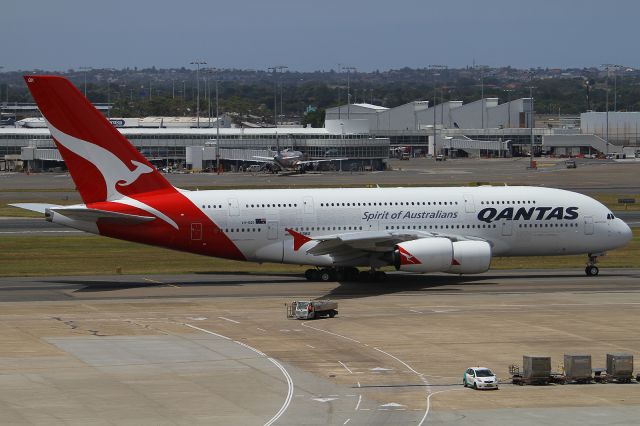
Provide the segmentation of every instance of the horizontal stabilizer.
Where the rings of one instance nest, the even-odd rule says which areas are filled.
[[[14,204],[8,204],[11,206],[40,213],[45,214],[46,209],[58,208],[63,206],[53,204],[41,203],[16,203]]]
[[[52,208],[49,210],[74,220],[89,222],[95,222],[98,220],[106,220],[113,223],[132,224],[147,222],[156,219],[154,216],[143,216],[88,208],[68,208],[57,206],[59,208]]]

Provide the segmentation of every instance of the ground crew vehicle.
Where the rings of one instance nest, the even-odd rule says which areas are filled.
[[[465,372],[463,376],[463,383],[464,387],[471,387],[475,389],[498,389],[498,380],[494,373],[490,369],[482,367],[470,367]]]
[[[338,314],[337,310],[338,306],[337,302],[329,300],[306,300],[302,301],[293,301],[288,308],[287,316],[290,318],[303,319],[312,319],[325,316],[333,317]]]

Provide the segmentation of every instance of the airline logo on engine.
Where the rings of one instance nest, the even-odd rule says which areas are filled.
[[[499,211],[495,208],[486,208],[481,210],[477,216],[478,220],[488,223],[500,220],[535,220],[539,221],[556,219],[557,220],[574,220],[578,218],[578,207],[522,207],[517,209],[513,207],[508,207]]]
[[[400,264],[403,265],[418,265],[422,263],[414,256],[401,246],[398,246],[398,251],[400,255]]]

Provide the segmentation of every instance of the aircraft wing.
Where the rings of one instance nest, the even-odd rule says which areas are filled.
[[[274,158],[273,157],[257,156],[252,156],[252,160],[250,161],[265,162],[274,162]]]
[[[348,158],[334,158],[330,159],[325,159],[311,160],[297,161],[297,164],[312,164],[323,162],[339,161],[348,160]]]
[[[447,238],[452,241],[481,240],[477,238],[459,235],[411,230],[385,231],[364,231],[344,233],[315,237],[311,238],[292,230],[287,230],[294,238],[294,250],[305,248],[308,254],[317,255],[329,255],[338,260],[343,261],[367,255],[373,253],[381,253],[390,252],[399,243],[424,238],[432,238],[436,237]],[[313,244],[306,244],[316,242]]]

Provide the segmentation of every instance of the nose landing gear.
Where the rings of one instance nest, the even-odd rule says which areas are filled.
[[[589,261],[588,259],[587,265],[585,269],[585,272],[587,276],[597,276],[599,273],[599,269],[596,265],[598,256],[593,255],[589,254]]]

